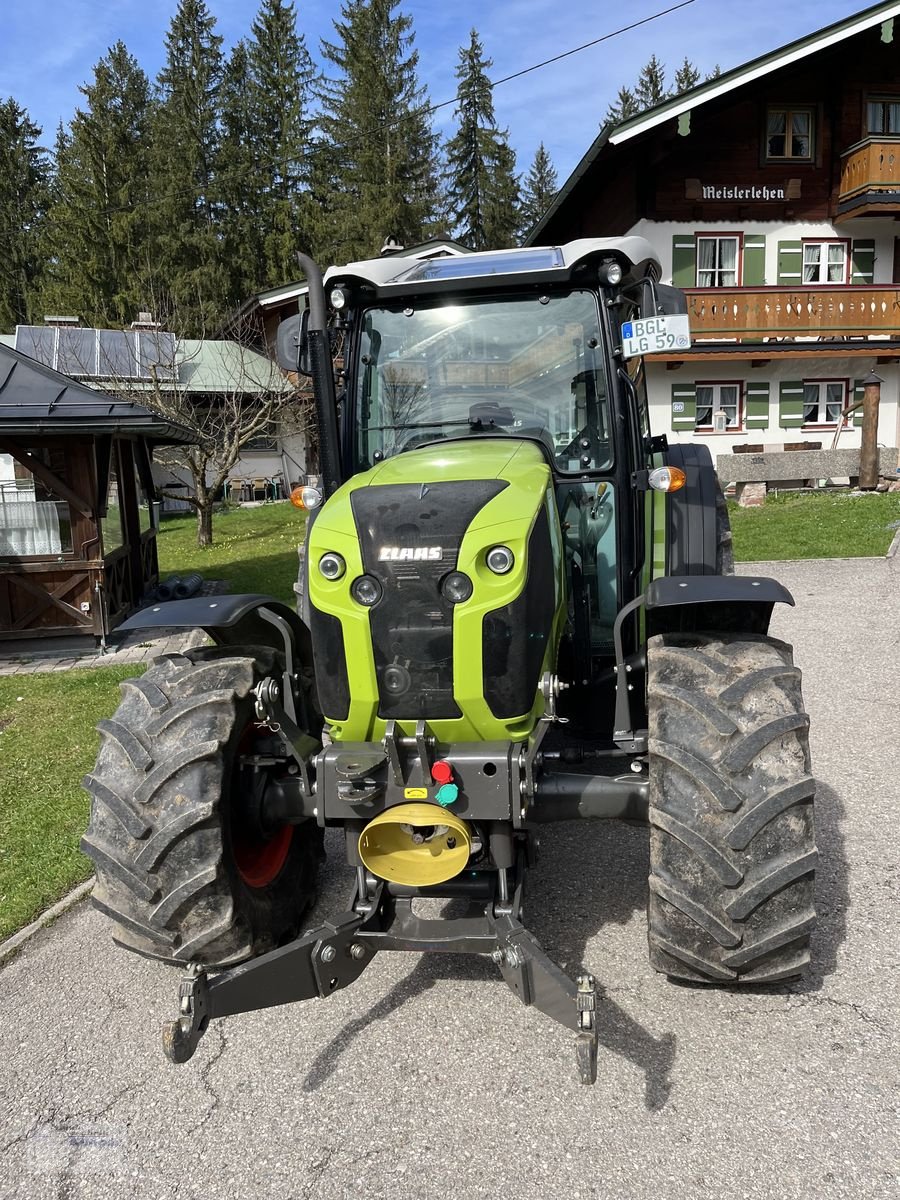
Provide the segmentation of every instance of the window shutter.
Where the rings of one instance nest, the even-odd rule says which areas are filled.
[[[696,250],[695,237],[691,234],[682,233],[673,236],[672,257],[672,281],[674,286],[683,288],[694,287],[696,283]]]
[[[747,429],[767,429],[769,424],[769,382],[748,382],[746,386],[746,416],[745,425]]]
[[[794,287],[802,283],[802,243],[798,241],[779,241],[778,246],[777,266],[778,272],[777,284]]]
[[[864,397],[864,386],[857,381],[854,385],[852,403],[861,403]],[[863,415],[864,411],[861,406],[852,413],[853,427],[861,428],[863,423]]]
[[[745,236],[744,240],[742,286],[751,287],[765,286],[765,274],[766,240],[765,235],[758,235],[754,234]]]
[[[671,416],[672,430],[682,430],[693,431],[696,423],[696,397],[694,384],[672,384]]]
[[[854,239],[851,248],[851,267],[850,280],[851,284],[871,285],[874,281],[875,244],[873,239]]]
[[[800,428],[803,424],[804,387],[801,380],[794,382],[781,382],[779,396],[779,425],[783,428]]]

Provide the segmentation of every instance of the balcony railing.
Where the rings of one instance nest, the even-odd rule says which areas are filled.
[[[743,339],[820,337],[825,338],[860,337],[874,335],[900,337],[900,287],[843,286],[790,288],[774,287],[752,288],[698,289],[686,291],[692,339],[717,338]]]
[[[857,195],[871,192],[886,191],[893,192],[900,191],[900,139],[874,139],[868,138],[844,153],[842,157],[839,201],[843,202]]]

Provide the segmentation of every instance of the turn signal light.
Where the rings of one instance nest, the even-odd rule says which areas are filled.
[[[684,487],[686,482],[686,473],[678,467],[664,466],[649,471],[648,482],[650,487],[655,490],[665,492],[674,492]]]
[[[307,510],[314,509],[320,506],[322,502],[322,494],[319,489],[308,485],[294,487],[290,494],[290,501],[296,507]]]

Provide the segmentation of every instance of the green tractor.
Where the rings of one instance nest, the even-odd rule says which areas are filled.
[[[97,869],[94,903],[112,918],[121,945],[186,967],[178,1016],[164,1028],[164,1050],[174,1062],[189,1059],[212,1018],[331,994],[353,982],[380,950],[489,954],[518,998],[574,1031],[579,1078],[596,1078],[597,1004],[593,977],[568,978],[523,924],[523,890],[542,824],[584,818],[644,821],[650,828],[649,947],[651,966],[678,980],[727,986],[777,982],[800,974],[808,964],[815,860],[808,726],[790,646],[766,635],[774,603],[794,601],[777,581],[733,574],[727,514],[708,450],[650,434],[643,355],[689,345],[683,295],[658,283],[660,265],[644,239],[630,237],[424,260],[396,255],[321,272],[302,254],[310,305],[279,331],[281,365],[313,379],[322,487],[302,490],[308,513],[296,612],[265,595],[198,598],[145,609],[128,626],[202,627],[215,646],[157,659],[142,677],[126,682],[91,776],[92,817],[83,845]],[[342,830],[354,885],[346,911],[304,932],[327,828]],[[421,897],[455,900],[444,916],[421,916]]]

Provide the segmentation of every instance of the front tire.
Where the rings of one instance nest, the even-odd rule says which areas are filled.
[[[259,750],[259,739],[265,735],[255,716],[252,690],[261,679],[281,672],[281,661],[271,650],[215,648],[157,659],[142,677],[122,682],[122,702],[111,720],[100,722],[101,746],[95,770],[83,782],[91,797],[91,820],[81,848],[94,861],[97,877],[93,903],[115,921],[115,941],[140,953],[165,960],[221,966],[257,956],[297,935],[302,915],[314,898],[315,878],[322,851],[322,831],[311,820],[262,835],[248,818],[247,756]]]
[[[810,934],[814,924],[814,894],[813,779],[810,774],[807,716],[803,709],[799,671],[794,667],[790,646],[769,637],[745,634],[671,634],[653,636],[648,645],[650,788],[650,861],[649,936],[651,965],[670,976],[696,982],[730,984],[770,982],[801,975],[808,965]]]

